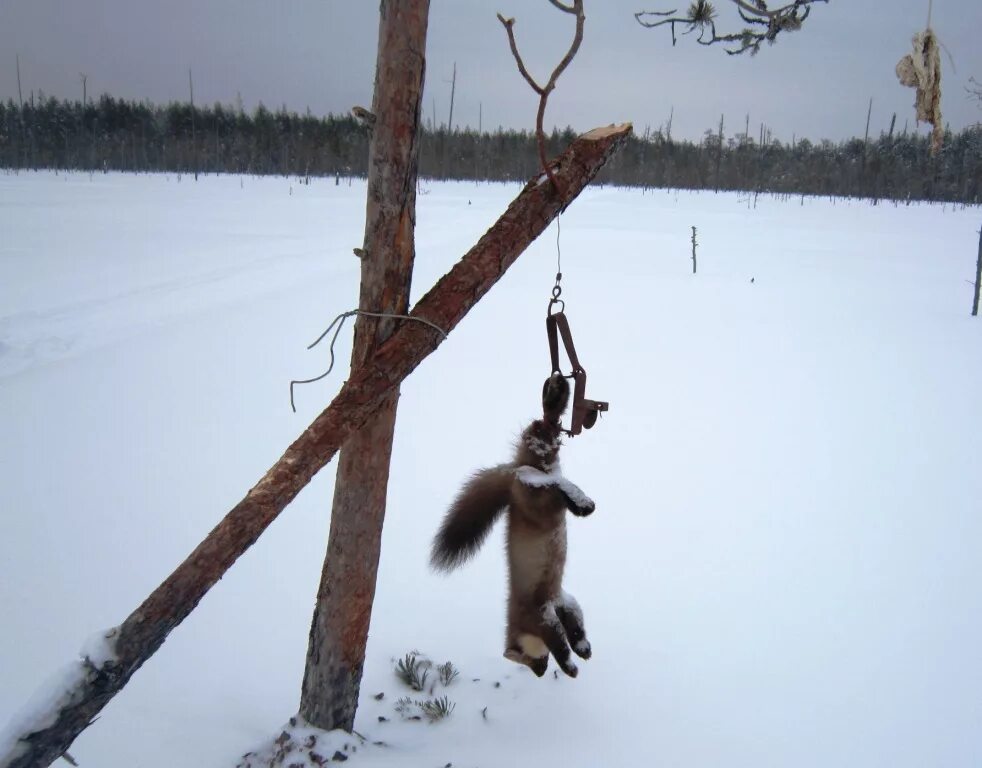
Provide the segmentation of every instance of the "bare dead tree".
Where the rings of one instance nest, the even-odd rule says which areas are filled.
[[[453,73],[451,81],[451,87],[450,102],[448,122],[448,134],[454,134],[453,125],[453,113],[455,92],[456,76],[456,62],[454,62],[453,69]]]
[[[865,132],[864,136],[862,174],[862,181],[864,188],[866,185],[866,181],[869,159],[869,132],[873,102],[873,98],[871,96],[869,103]]]
[[[82,85],[83,93],[82,106],[85,107],[87,102],[87,74],[80,73],[80,80]]]
[[[749,52],[753,55],[757,54],[764,41],[771,45],[780,33],[799,30],[809,15],[812,4],[829,0],[797,0],[771,9],[765,0],[730,0],[737,8],[737,12],[744,25],[738,32],[720,33],[716,27],[717,10],[709,0],[693,0],[685,14],[680,14],[678,9],[667,11],[641,11],[634,14],[638,23],[647,28],[667,26],[671,29],[673,47],[677,41],[676,26],[680,27],[683,35],[696,33],[696,41],[702,45],[722,44],[728,54],[733,55]]]
[[[24,162],[24,137],[25,131],[23,101],[21,79],[21,75],[19,63],[19,54],[15,54],[18,95],[18,135],[17,160],[18,166]]]
[[[864,139],[864,147],[868,146],[869,140],[869,130],[871,118],[871,114],[873,102],[873,98],[871,96],[869,103],[865,132]]]
[[[197,182],[198,179],[198,163],[196,139],[195,128],[195,110],[193,96],[193,86],[192,69],[189,67],[189,81],[190,101],[192,152],[192,158],[194,173],[194,177]]]
[[[974,298],[973,303],[972,316],[977,316],[979,312],[980,300],[980,294],[982,294],[982,230],[980,230],[980,237],[977,264],[976,278],[974,284]]]
[[[16,62],[16,70],[18,94],[18,106],[22,115],[23,111],[23,103],[20,68],[19,63],[19,54],[15,54]]]
[[[559,77],[575,56],[582,42],[585,17],[582,0],[573,0],[572,6],[566,5],[559,0],[548,0],[551,4],[560,10],[576,17],[576,26],[574,38],[569,49],[552,73],[545,86],[540,86],[528,71],[518,50],[514,32],[515,18],[504,18],[499,12],[497,17],[506,30],[511,50],[521,74],[540,98],[536,121],[536,133],[541,165],[553,187],[558,192],[557,180],[551,170],[546,158],[545,141],[543,122],[548,97],[555,87]]]
[[[969,77],[969,84],[965,88],[969,99],[975,99],[978,103],[978,107],[982,110],[982,82],[980,82],[974,77]]]
[[[724,126],[724,115],[721,114],[721,117],[719,125],[717,141],[716,172],[715,193],[719,192],[720,185],[721,163],[723,151],[724,138],[723,134]]]

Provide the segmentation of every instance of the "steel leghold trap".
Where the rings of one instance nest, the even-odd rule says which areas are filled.
[[[550,300],[546,321],[552,372],[574,380],[574,386],[571,425],[565,432],[571,436],[579,435],[583,428],[589,429],[594,426],[600,414],[609,410],[609,402],[592,400],[585,397],[585,392],[587,375],[577,356],[568,321],[564,312],[564,303],[558,296],[558,292],[554,288],[554,297]],[[567,356],[572,366],[572,374],[566,375],[560,370],[558,341],[561,335]]]

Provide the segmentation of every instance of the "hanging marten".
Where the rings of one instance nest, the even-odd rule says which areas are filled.
[[[507,512],[507,550],[509,570],[509,592],[505,658],[529,666],[537,676],[545,675],[550,651],[567,676],[575,677],[578,671],[570,656],[570,648],[584,660],[591,656],[591,647],[586,637],[582,613],[575,599],[561,588],[567,550],[565,510],[582,517],[594,512],[594,502],[561,475],[558,460],[561,430],[560,419],[568,404],[571,389],[565,377],[554,373],[543,386],[543,419],[533,421],[522,433],[513,462],[478,471],[462,488],[444,519],[432,545],[431,564],[436,569],[450,571],[467,561],[480,547],[498,518]]]

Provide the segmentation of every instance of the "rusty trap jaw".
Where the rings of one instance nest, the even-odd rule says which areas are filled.
[[[569,324],[564,312],[565,304],[559,297],[561,290],[559,286],[560,273],[557,277],[557,284],[553,291],[553,297],[549,302],[546,321],[552,375],[558,375],[574,380],[571,424],[569,429],[564,430],[570,437],[580,434],[583,428],[589,429],[594,426],[600,414],[609,410],[609,402],[592,400],[585,397],[585,392],[587,375],[577,356]],[[558,343],[560,335],[568,358],[572,366],[572,373],[568,375],[562,373],[559,363],[559,352]]]

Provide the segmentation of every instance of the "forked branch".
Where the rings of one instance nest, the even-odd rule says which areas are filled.
[[[676,9],[668,11],[641,11],[634,14],[638,23],[647,28],[667,26],[671,29],[673,46],[677,41],[676,26],[681,28],[681,34],[696,33],[696,41],[703,45],[723,44],[727,54],[734,55],[749,52],[754,56],[764,42],[773,43],[781,32],[799,30],[809,15],[812,4],[829,0],[797,0],[773,9],[769,8],[765,0],[730,0],[737,8],[737,12],[745,26],[737,32],[720,33],[716,26],[717,10],[709,0],[694,0],[683,15]]]
[[[556,191],[560,192],[557,180],[547,161],[545,149],[545,138],[543,124],[545,110],[549,95],[554,90],[557,80],[574,58],[582,42],[585,17],[582,0],[573,0],[571,6],[563,3],[559,0],[548,0],[554,7],[576,17],[576,26],[573,40],[569,49],[552,73],[545,85],[541,86],[529,72],[518,49],[514,32],[515,18],[506,18],[499,12],[497,17],[506,30],[511,50],[521,74],[533,90],[540,98],[536,121],[536,134],[540,161],[543,170]]]

